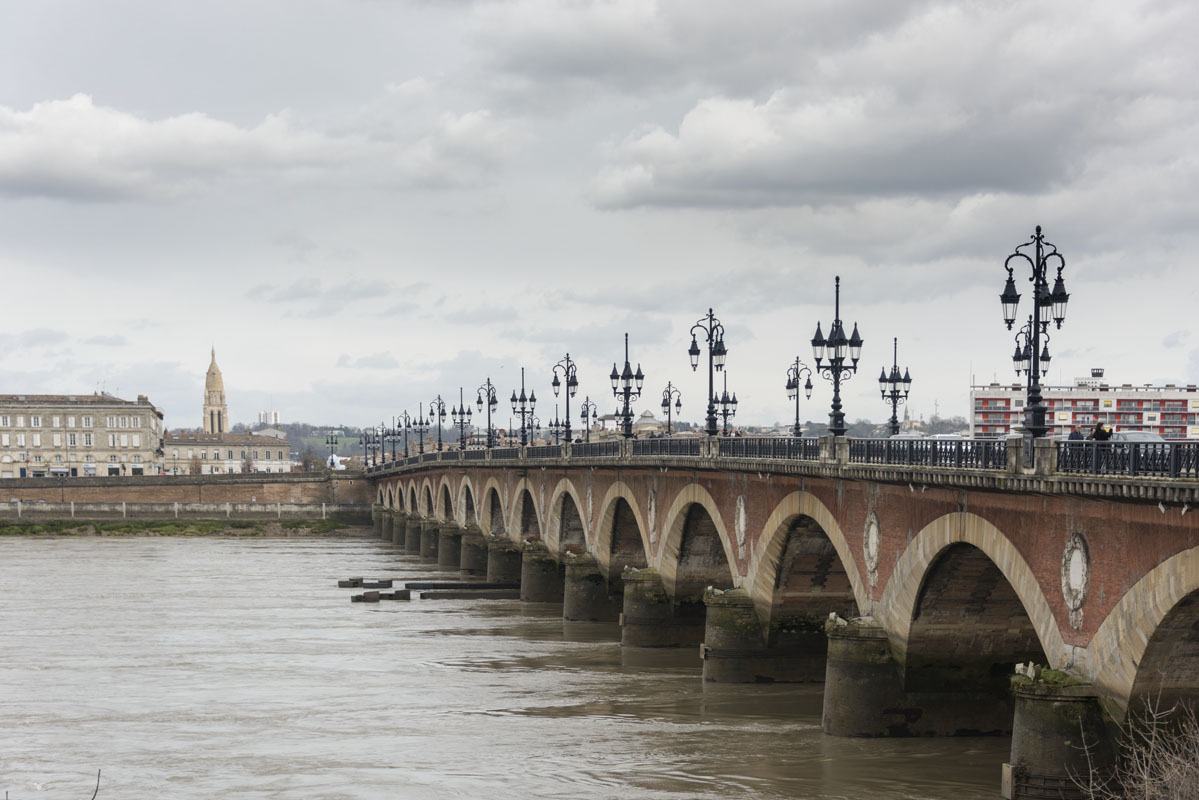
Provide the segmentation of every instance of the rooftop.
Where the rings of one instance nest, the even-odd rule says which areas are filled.
[[[0,404],[19,405],[81,405],[104,406],[145,406],[151,408],[155,408],[145,395],[138,395],[137,400],[127,400],[102,392],[95,392],[91,394],[68,395],[64,394],[0,394]]]
[[[286,444],[286,437],[261,436],[249,434],[219,433],[175,432],[167,432],[165,439],[165,445],[180,444],[209,445],[244,445],[268,447],[273,447]]]

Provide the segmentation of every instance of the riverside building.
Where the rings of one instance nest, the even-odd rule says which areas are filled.
[[[0,479],[31,477],[78,477],[156,475],[161,474],[163,462],[163,414],[142,394],[132,401],[101,393],[75,395],[0,395]]]
[[[1069,386],[1041,386],[1047,408],[1046,421],[1055,437],[1068,436],[1075,427],[1085,434],[1099,422],[1109,424],[1114,431],[1138,431],[1156,433],[1167,439],[1199,439],[1199,388],[1195,385],[1108,384],[1103,369],[1093,369],[1090,376],[1078,378]],[[993,383],[971,387],[971,436],[979,438],[1001,437],[1022,431],[1026,386],[1021,383],[1006,385]]]

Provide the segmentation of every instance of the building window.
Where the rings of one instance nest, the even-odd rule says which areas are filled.
[[[132,458],[132,462],[135,463],[141,463],[141,455],[137,454],[135,454]]]
[[[233,451],[230,449],[231,450],[227,450],[227,458],[228,460],[232,460],[234,458]]]
[[[57,432],[52,433],[52,442],[54,447],[57,448],[62,446],[62,434]]]
[[[135,448],[141,448],[141,438],[140,434],[131,434],[132,446]]]
[[[76,428],[76,417],[72,416],[67,416],[67,428]]]
[[[117,435],[112,433],[108,434],[108,446],[111,448],[115,448],[117,445]]]
[[[68,447],[72,447],[72,448],[77,446],[77,434],[73,433],[69,433],[67,437]]]
[[[42,421],[40,416],[30,416],[30,427],[36,428],[41,427],[41,421]]]
[[[82,416],[82,427],[87,428],[93,427],[93,418],[90,416]]]
[[[16,418],[16,427],[20,428],[24,426],[24,416],[18,415]]]
[[[139,417],[133,417],[133,427],[138,428],[142,428],[142,419]]]
[[[61,418],[58,416],[52,416],[52,423],[51,427],[57,428],[61,426]]]
[[[36,432],[31,434],[32,443],[31,447],[41,447],[41,434]]]
[[[10,434],[5,433],[0,435],[0,446],[6,447],[10,447]]]
[[[10,417],[5,415],[0,417],[0,427],[10,427]]]

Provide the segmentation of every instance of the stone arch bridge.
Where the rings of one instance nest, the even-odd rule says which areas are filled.
[[[640,440],[636,441],[425,454],[372,470],[379,533],[425,555],[470,572],[522,581],[522,599],[563,602],[567,620],[621,619],[624,646],[700,646],[706,681],[826,680],[824,726],[829,733],[847,735],[922,735],[1007,732],[1013,727],[1011,678],[1015,663],[1041,663],[1088,684],[1084,691],[1117,717],[1140,697],[1199,698],[1199,513],[1199,482],[1193,475],[1147,476],[1070,469],[1058,444],[1038,440],[1033,466],[1025,468],[1019,442],[946,442],[894,452],[843,440]]]

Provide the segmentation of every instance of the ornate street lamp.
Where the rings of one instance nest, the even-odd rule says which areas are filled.
[[[397,419],[397,425],[403,433],[404,455],[406,460],[409,456],[408,433],[412,423],[412,419],[405,409]]]
[[[625,359],[623,369],[619,373],[614,362],[610,378],[614,397],[621,401],[622,405],[617,408],[616,416],[622,421],[622,434],[624,438],[633,438],[633,425],[631,401],[640,397],[644,381],[644,377],[639,362],[635,374],[631,368],[628,353],[628,333],[625,333]]]
[[[714,387],[714,372],[723,371],[727,355],[727,349],[724,342],[724,326],[715,316],[711,307],[706,316],[701,318],[691,329],[692,341],[688,351],[693,372],[697,370],[701,353],[696,336],[697,331],[704,332],[708,354],[708,399],[706,423],[706,433],[710,436],[717,436],[716,407],[717,398]]]
[[[424,454],[424,438],[430,426],[430,420],[425,418],[423,412],[423,403],[418,403],[418,415],[410,427],[417,436],[418,444],[418,454]]]
[[[526,396],[525,381],[525,371],[522,366],[521,373],[521,386],[519,396],[513,391],[510,401],[513,413],[519,414],[521,421],[520,438],[521,446],[526,446],[530,438],[530,425],[536,402],[535,391],[530,391]]]
[[[799,402],[800,378],[804,379],[803,388],[805,400],[810,399],[813,388],[811,380],[811,369],[797,357],[792,365],[788,366],[786,387],[788,394],[788,399],[794,401],[795,405],[792,435],[797,438],[802,437],[802,431],[800,423],[800,407]]]
[[[893,338],[893,364],[889,374],[884,366],[881,370],[879,380],[879,386],[882,399],[890,402],[892,410],[890,421],[891,436],[897,435],[900,429],[897,411],[899,405],[904,403],[908,397],[912,380],[909,372],[906,366],[901,377],[897,362],[897,338]]]
[[[738,404],[738,402],[735,392],[730,396],[727,390],[727,372],[724,373],[723,389],[722,393],[717,401],[719,408],[718,414],[722,419],[722,434],[726,436],[730,434],[729,419],[735,416]]]
[[[492,424],[492,414],[496,411],[498,404],[496,389],[488,377],[483,384],[478,388],[477,393],[476,407],[481,414],[486,407],[486,447],[489,449],[493,447],[495,442],[494,428]]]
[[[835,277],[835,314],[827,340],[822,334],[819,322],[815,333],[811,341],[818,374],[832,382],[834,391],[831,405],[829,430],[835,436],[844,436],[847,430],[840,395],[841,383],[848,380],[856,374],[863,341],[859,334],[856,321],[851,336],[846,338],[840,314],[840,277]]]
[[[435,422],[437,431],[437,441],[436,448],[439,453],[443,449],[442,432],[442,426],[446,416],[446,405],[439,394],[434,400],[430,401],[429,423],[431,427]]]
[[[568,427],[568,423],[560,418],[558,414],[558,404],[555,403],[555,416],[548,422],[547,426],[554,437],[555,445],[561,444],[561,438],[564,432]]]
[[[325,443],[329,448],[329,456],[328,465],[331,469],[336,463],[334,458],[339,442],[338,432],[334,431],[330,431],[326,436]]]
[[[451,407],[451,415],[453,423],[458,426],[459,434],[459,450],[466,450],[466,430],[470,423],[472,414],[472,410],[464,404],[464,396],[463,387],[460,387],[460,401],[459,406],[455,408]]]
[[[1023,372],[1026,377],[1027,392],[1024,415],[1024,428],[1032,438],[1044,437],[1049,431],[1040,380],[1047,374],[1050,360],[1048,326],[1051,318],[1058,330],[1063,324],[1070,295],[1066,290],[1063,277],[1065,261],[1054,244],[1045,241],[1039,224],[1029,241],[1016,247],[1014,252],[1005,259],[1004,266],[1008,274],[1004,289],[1000,296],[1005,325],[1009,331],[1013,328],[1021,295],[1016,291],[1012,261],[1024,260],[1032,270],[1028,281],[1034,284],[1032,309],[1027,324],[1016,334],[1016,351],[1013,358],[1019,375]],[[1049,269],[1056,266],[1056,279],[1051,290],[1048,280]]]
[[[577,365],[566,352],[565,357],[553,367],[553,375],[552,386],[555,397],[559,396],[562,383],[566,383],[565,408],[566,413],[561,432],[567,441],[571,439],[570,416],[570,399],[576,395],[578,387],[577,372]],[[558,377],[561,370],[563,381]],[[557,409],[555,409],[555,419],[557,416]]]
[[[663,392],[661,403],[661,408],[666,416],[667,424],[667,436],[672,435],[672,411],[681,412],[681,391],[669,381]]]
[[[587,396],[581,405],[581,410],[580,419],[585,431],[585,441],[589,443],[590,439],[590,431],[592,426],[597,418],[597,405]]]

